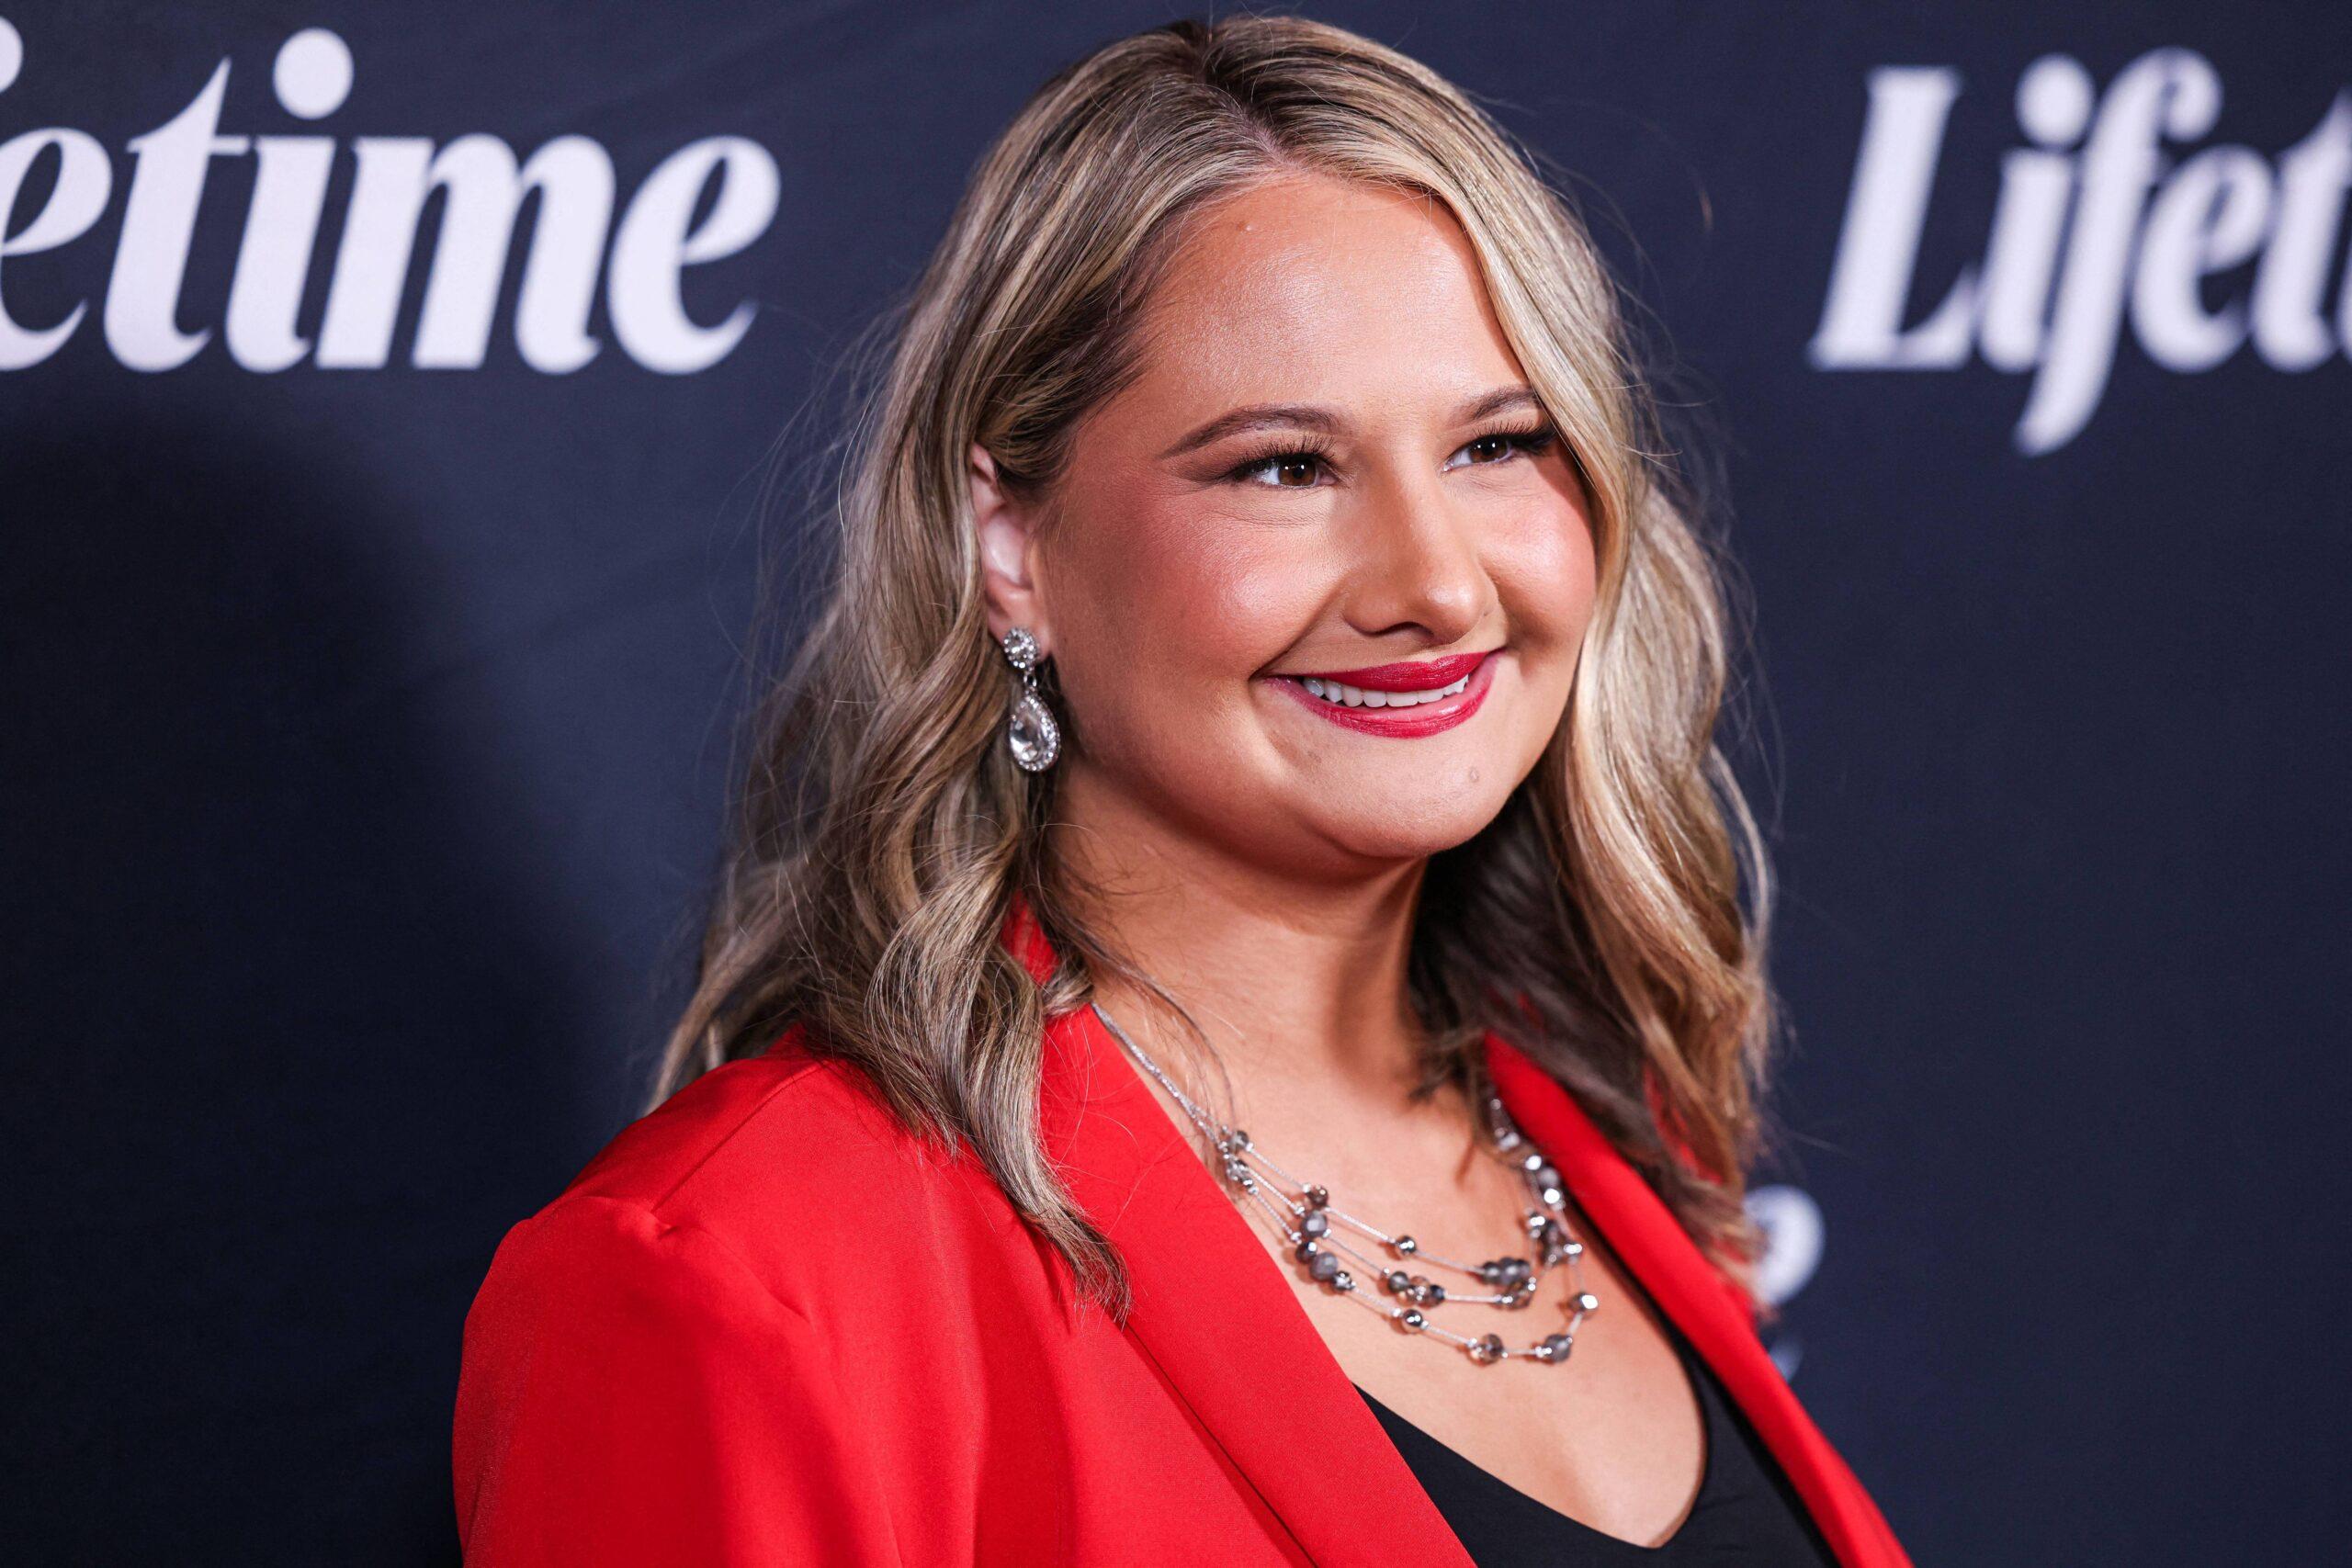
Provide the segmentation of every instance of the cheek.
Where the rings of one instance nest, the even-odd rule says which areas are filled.
[[[1560,646],[1571,657],[1589,620],[1596,594],[1597,558],[1591,532],[1582,513],[1566,506],[1539,511],[1502,532],[1490,556],[1491,567],[1516,640]]]
[[[1085,571],[1086,604],[1078,612],[1090,629],[1090,650],[1153,672],[1156,679],[1202,696],[1207,687],[1229,687],[1232,701],[1245,700],[1239,684],[1283,652],[1312,618],[1329,566],[1313,552],[1285,551],[1278,540],[1241,536],[1228,525],[1212,526],[1145,517],[1123,531],[1116,548],[1099,552]]]
[[[1193,746],[1208,733],[1202,723],[1222,709],[1240,710],[1250,702],[1250,678],[1283,654],[1312,621],[1328,588],[1329,559],[1320,552],[1286,547],[1283,536],[1242,534],[1228,520],[1212,525],[1131,512],[1116,528],[1094,536],[1108,547],[1070,552],[1053,574],[1052,603],[1062,654],[1059,679],[1069,700],[1107,744],[1114,729],[1138,736],[1180,727]]]

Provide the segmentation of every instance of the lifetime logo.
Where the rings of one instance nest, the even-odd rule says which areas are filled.
[[[2149,51],[2120,71],[2102,97],[2080,62],[2053,53],[2029,65],[2016,89],[2016,118],[2030,146],[2005,153],[1983,265],[1962,267],[1939,304],[1914,325],[1903,324],[1949,116],[1962,83],[1951,68],[1882,68],[1870,77],[1869,109],[1822,319],[1808,349],[1813,365],[1826,370],[1959,368],[1974,352],[1994,368],[2034,377],[2013,445],[2029,457],[2055,450],[2085,428],[2105,394],[2125,317],[2149,358],[2176,373],[2208,371],[2247,345],[2275,370],[2309,371],[2352,344],[2352,276],[2344,280],[2330,321],[2325,293],[2335,263],[2352,165],[2352,92],[2339,91],[2314,130],[2275,159],[2243,145],[2213,145],[2175,163],[2160,145],[2210,134],[2221,114],[2222,80],[2204,57],[2183,48]],[[2251,282],[2211,306],[2209,286],[2252,264]]]
[[[350,195],[314,340],[298,323],[339,148],[330,135],[223,134],[220,127],[232,67],[224,58],[188,104],[164,123],[126,143],[132,167],[102,315],[103,336],[115,359],[136,371],[166,372],[195,358],[213,334],[180,327],[182,293],[190,249],[214,159],[253,159],[252,190],[220,329],[228,356],[249,371],[278,372],[308,360],[322,369],[372,370],[387,366],[428,198],[445,197],[408,362],[418,368],[474,369],[484,362],[518,221],[527,197],[538,197],[514,315],[514,344],[524,363],[548,375],[578,371],[601,351],[589,322],[601,276],[611,334],[632,361],[657,372],[689,375],[719,362],[740,344],[755,312],[748,299],[708,326],[689,317],[680,288],[684,269],[741,253],[769,229],[782,185],[775,158],[752,140],[717,135],[680,147],[648,174],[614,222],[616,175],[606,149],[585,135],[558,135],[522,160],[497,136],[468,134],[437,147],[426,137],[359,137],[353,140]],[[81,241],[107,212],[116,170],[105,147],[83,130],[49,127],[0,141],[0,370],[25,370],[51,357],[84,323],[88,299],[44,324],[17,320],[5,295],[9,262]],[[291,35],[277,51],[271,83],[278,107],[298,120],[321,121],[345,106],[355,81],[353,52],[335,32],[315,28]],[[17,228],[7,226],[36,165],[50,154],[56,173],[45,199]],[[18,79],[26,55],[20,33],[0,17],[0,94]]]

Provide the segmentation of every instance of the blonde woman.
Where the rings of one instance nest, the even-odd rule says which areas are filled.
[[[1903,1550],[1760,1348],[1742,1200],[1768,1018],[1758,837],[1713,740],[1727,641],[1717,577],[1662,455],[1610,282],[1588,236],[1524,152],[1427,67],[1349,32],[1293,18],[1241,16],[1124,38],[1047,82],[987,155],[892,334],[837,493],[838,572],[771,704],[688,1006],[648,1113],[503,1242],[468,1321],[455,1435],[458,1503],[469,1562],[518,1563],[1902,1564]]]

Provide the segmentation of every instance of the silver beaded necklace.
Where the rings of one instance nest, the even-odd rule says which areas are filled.
[[[1257,1151],[1246,1131],[1219,1123],[1204,1113],[1097,1003],[1092,1010],[1120,1044],[1164,1087],[1218,1153],[1223,1179],[1268,1211],[1308,1279],[1388,1317],[1404,1332],[1434,1336],[1457,1346],[1481,1365],[1519,1358],[1560,1364],[1568,1360],[1577,1332],[1600,1302],[1585,1289],[1581,1265],[1584,1249],[1566,1225],[1563,1178],[1542,1154],[1528,1146],[1497,1093],[1484,1095],[1494,1151],[1526,1182],[1532,1200],[1523,1220],[1538,1261],[1513,1256],[1472,1265],[1428,1252],[1409,1235],[1392,1235],[1332,1206],[1324,1185],[1303,1182]],[[1571,1280],[1567,1327],[1521,1348],[1508,1348],[1498,1334],[1461,1335],[1430,1322],[1428,1310],[1447,1303],[1520,1311],[1532,1303],[1546,1270],[1565,1262]],[[1482,1292],[1451,1292],[1443,1285],[1393,1265],[1408,1258],[1467,1275],[1487,1288]],[[1341,1263],[1341,1253],[1359,1261],[1398,1306],[1378,1302]],[[1352,1230],[1385,1251],[1388,1261],[1373,1258],[1341,1236],[1335,1226]]]

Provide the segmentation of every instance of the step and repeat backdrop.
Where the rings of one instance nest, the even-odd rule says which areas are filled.
[[[463,1313],[505,1227],[546,1201],[638,1108],[712,867],[755,602],[780,435],[821,421],[838,355],[920,267],[975,157],[1038,81],[1101,40],[1183,14],[1125,4],[0,3],[0,1016],[6,1019],[0,1535],[13,1562],[410,1563],[455,1560],[447,1438]],[[1772,1234],[1773,1352],[1923,1563],[2320,1562],[2350,1526],[2331,1397],[2345,1374],[2346,831],[2352,12],[2334,5],[1332,4],[1312,11],[1424,58],[1555,160],[1634,291],[1725,496],[1757,628],[1738,748],[1783,874],[1775,968],[1794,1027],[1778,1100],[1785,1143],[1755,1199]]]

